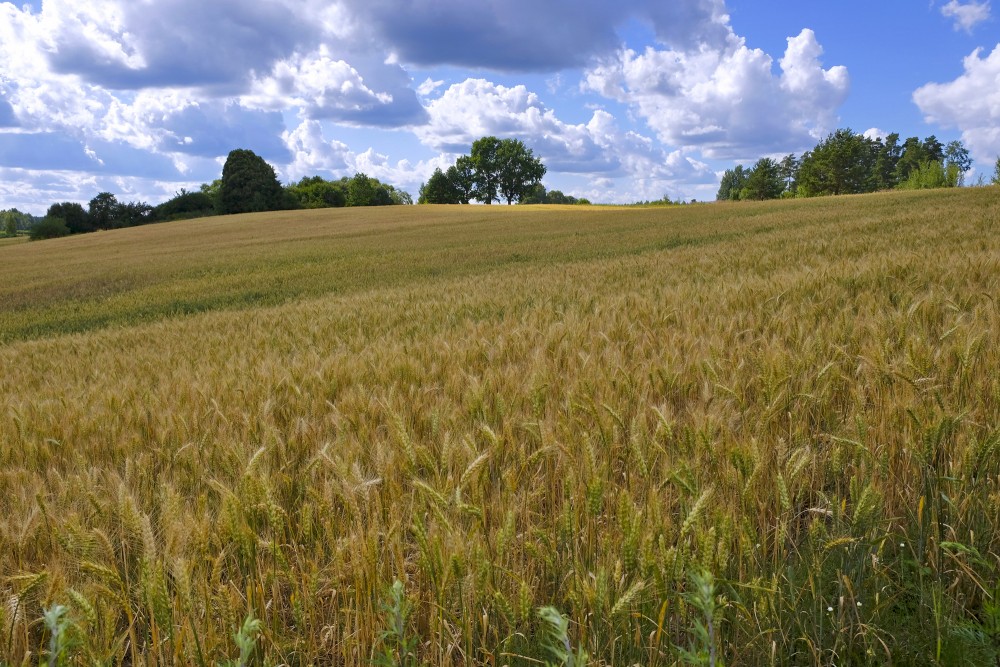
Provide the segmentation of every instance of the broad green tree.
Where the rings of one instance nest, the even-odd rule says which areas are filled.
[[[376,195],[376,182],[363,173],[358,173],[348,181],[347,198],[347,205],[352,207],[367,206],[372,206],[376,205],[375,201]]]
[[[418,203],[423,204],[456,204],[460,203],[460,195],[447,175],[438,167],[429,178],[428,181],[421,186],[419,194]]]
[[[45,217],[57,218],[63,220],[72,234],[92,232],[95,228],[91,221],[86,209],[80,204],[75,202],[63,202],[50,205]]]
[[[89,201],[88,213],[92,226],[96,229],[104,230],[111,229],[118,226],[115,220],[115,211],[119,204],[115,195],[109,192],[102,192]]]
[[[328,181],[317,175],[312,177],[305,177],[298,182],[288,187],[289,193],[293,196],[300,207],[310,209],[336,207],[344,207],[347,203],[347,185],[341,181]]]
[[[474,195],[476,199],[485,204],[491,204],[495,201],[499,202],[500,186],[500,160],[498,154],[501,144],[500,140],[496,136],[481,137],[473,143],[470,155],[474,176]]]
[[[748,173],[742,165],[738,165],[734,168],[726,171],[721,180],[719,189],[716,198],[719,201],[734,201],[739,200],[741,192],[746,184]]]
[[[991,184],[996,185],[1000,185],[1000,156],[998,156],[995,165],[993,174],[991,178]]]
[[[509,205],[518,201],[536,185],[540,183],[546,172],[546,168],[539,159],[535,158],[532,150],[527,148],[519,139],[505,139],[500,142],[497,152],[497,159],[499,170],[499,181],[498,188],[499,194]]]
[[[949,168],[953,166],[958,172],[958,185],[964,185],[965,179],[965,174],[971,169],[972,161],[968,150],[961,141],[955,140],[948,143],[945,149],[945,163]]]
[[[237,149],[230,152],[224,165],[217,202],[219,213],[226,214],[281,210],[289,207],[284,191],[278,180],[273,167],[252,151],[245,149]]]
[[[59,218],[47,216],[32,226],[29,235],[31,241],[62,237],[69,235],[71,232],[65,221]]]
[[[457,195],[458,203],[463,204],[469,204],[475,197],[476,190],[475,179],[475,170],[473,161],[470,156],[462,156],[457,159],[455,164],[447,169],[445,173]]]

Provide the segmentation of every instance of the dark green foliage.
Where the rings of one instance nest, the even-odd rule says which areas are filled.
[[[156,206],[150,216],[157,221],[168,221],[210,216],[215,214],[215,200],[204,191],[192,192],[181,189],[173,198]]]
[[[454,165],[442,172],[439,168],[421,188],[419,203],[468,204],[473,198],[486,204],[505,200],[509,205],[515,203],[544,203],[545,190],[540,181],[547,169],[520,140],[510,138],[501,140],[493,136],[479,138],[473,144],[469,155],[459,157]]]
[[[789,193],[794,194],[797,188],[796,179],[800,163],[794,154],[789,154],[784,157],[779,165],[779,173],[783,183],[783,189],[782,193]]]
[[[474,185],[474,197],[479,201],[485,204],[491,204],[495,201],[499,201],[500,181],[500,163],[498,155],[501,141],[496,136],[489,136],[478,139],[473,143],[470,155]]]
[[[461,194],[445,173],[438,167],[425,184],[421,185],[418,201],[419,204],[457,204],[461,203]]]
[[[10,237],[16,236],[20,230],[30,229],[34,222],[33,216],[20,212],[17,208],[4,211],[0,211],[0,233]]]
[[[94,229],[106,230],[116,227],[115,220],[115,210],[119,204],[117,198],[112,193],[106,192],[101,192],[89,202],[89,216],[91,224]]]
[[[350,206],[373,206],[390,204],[391,200],[386,191],[378,187],[378,181],[369,177],[363,173],[359,173],[349,180],[347,191],[347,204]]]
[[[771,158],[761,158],[750,171],[740,195],[740,199],[763,200],[778,198],[785,189],[785,184],[780,165]]]
[[[726,170],[721,180],[720,187],[717,194],[716,199],[720,201],[734,201],[739,200],[741,192],[746,184],[748,174],[741,165],[737,165],[734,169]]]
[[[94,231],[95,229],[86,210],[79,203],[71,202],[64,202],[51,205],[46,213],[46,217],[58,218],[63,220],[72,234],[84,233]]]
[[[545,186],[540,183],[529,189],[529,190],[519,203],[527,205],[532,204],[543,204],[548,203],[549,192],[546,190]]]
[[[250,150],[237,149],[230,152],[224,165],[217,204],[219,213],[229,214],[281,210],[289,208],[289,203],[273,169],[268,163]]]
[[[874,168],[872,176],[872,185],[874,190],[885,190],[893,188],[898,184],[896,176],[897,165],[902,155],[903,149],[899,144],[899,133],[890,133],[884,140],[880,139],[876,141],[876,154]]]
[[[449,167],[445,173],[457,194],[458,203],[465,204],[469,204],[475,196],[475,174],[473,160],[468,156],[461,156],[456,161],[455,165]]]
[[[852,194],[870,191],[869,176],[874,165],[874,158],[871,141],[849,129],[841,129],[831,134],[811,151],[803,155],[798,175],[798,191],[806,196]]]
[[[519,204],[545,204],[564,205],[591,204],[587,199],[579,199],[570,195],[565,194],[559,190],[555,190],[547,191],[545,187],[539,183],[529,189],[526,195],[521,198]]]
[[[139,202],[120,203],[113,194],[104,191],[92,199],[89,204],[89,218],[92,229],[107,230],[143,225],[153,221],[153,208],[147,204]]]
[[[900,144],[898,133],[873,139],[855,133],[848,128],[833,132],[799,159],[792,154],[786,156],[778,163],[766,158],[761,160],[750,170],[739,166],[724,173],[717,196],[717,200],[764,199],[795,196],[802,197],[864,193],[897,188],[953,187],[964,184],[964,176],[972,164],[967,150],[960,141],[952,141],[946,147],[932,135],[922,141],[914,136]]]
[[[286,189],[294,197],[299,207],[307,209],[342,207],[347,204],[347,187],[343,181],[328,181],[317,175],[312,177],[306,177]]]
[[[65,221],[60,218],[47,216],[32,227],[30,231],[30,239],[33,241],[68,236],[71,232]]]
[[[991,184],[996,185],[1000,185],[1000,157],[998,157],[996,161],[993,174],[991,178]]]
[[[958,185],[964,185],[965,175],[972,166],[972,160],[969,152],[960,141],[952,141],[945,147],[945,162],[948,167],[954,166],[958,172]]]
[[[539,183],[546,172],[546,168],[520,140],[514,139],[503,139],[497,148],[498,184],[499,194],[509,205],[520,200],[529,190]]]

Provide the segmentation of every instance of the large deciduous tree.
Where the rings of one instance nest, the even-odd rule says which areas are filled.
[[[500,163],[498,155],[501,143],[494,135],[477,139],[472,145],[470,157],[474,175],[474,188],[475,198],[485,204],[491,204],[495,201],[499,201],[500,177]]]
[[[449,167],[445,174],[455,191],[458,201],[457,203],[468,204],[475,198],[475,168],[471,156],[461,156],[456,161],[455,165]]]
[[[529,193],[535,185],[539,184],[547,169],[519,139],[505,139],[500,142],[497,152],[497,160],[499,168],[499,181],[498,185],[499,195],[510,205]]]
[[[452,182],[444,172],[438,167],[425,184],[421,186],[419,194],[418,203],[423,204],[456,204],[460,203],[460,195]]]
[[[734,168],[726,171],[721,180],[719,189],[716,198],[719,201],[734,201],[739,200],[742,191],[746,184],[748,175],[748,171],[744,169],[742,165],[738,165]]]
[[[103,230],[111,229],[118,226],[115,222],[115,211],[119,204],[115,195],[109,192],[102,192],[90,200],[88,209],[90,221],[93,228]]]
[[[230,152],[224,165],[217,203],[220,214],[228,214],[280,210],[289,207],[284,192],[273,168],[253,151],[245,149],[237,149]]]
[[[47,217],[63,220],[69,231],[73,234],[92,232],[95,228],[91,221],[86,209],[85,210],[81,204],[74,202],[53,203],[49,208],[46,214]]]

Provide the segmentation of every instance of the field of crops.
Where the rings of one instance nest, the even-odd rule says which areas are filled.
[[[1000,188],[966,188],[809,200],[655,208],[391,207],[221,217],[0,247],[0,664],[36,664],[58,651],[65,664],[167,664],[466,665],[592,664],[997,665],[1000,628]]]

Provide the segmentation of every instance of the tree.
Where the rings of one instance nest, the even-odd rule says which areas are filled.
[[[799,165],[799,161],[794,154],[787,154],[781,161],[779,165],[779,175],[783,182],[783,192],[794,193],[796,189],[796,182]]]
[[[349,180],[347,191],[347,206],[373,206],[378,205],[377,200],[377,180],[369,178],[365,173],[359,173]]]
[[[852,194],[871,191],[872,185],[869,177],[874,167],[874,143],[849,129],[839,129],[822,141],[811,151],[803,155],[799,170],[798,181],[799,192],[805,196]]]
[[[996,185],[1000,185],[1000,156],[998,156],[996,161],[995,166],[994,172],[991,179],[991,184]]]
[[[94,231],[95,229],[87,212],[80,203],[73,202],[63,202],[50,205],[45,217],[57,218],[64,221],[72,234],[85,233]]]
[[[300,207],[308,209],[336,207],[344,207],[347,203],[347,190],[346,183],[340,182],[327,181],[318,176],[306,177],[297,183],[289,186],[288,191]]]
[[[529,189],[529,190],[521,199],[519,203],[524,205],[539,204],[544,204],[548,203],[548,192],[543,184],[539,183]]]
[[[945,160],[946,164],[949,168],[953,166],[958,172],[958,185],[964,185],[965,179],[965,175],[972,166],[972,160],[968,150],[961,141],[956,140],[948,143],[945,149]]]
[[[46,216],[31,228],[29,236],[31,241],[62,237],[71,234],[70,230],[65,221],[60,218],[50,216]]]
[[[476,199],[486,204],[491,204],[495,201],[499,201],[500,177],[500,163],[498,155],[501,142],[496,136],[489,136],[478,139],[473,143],[470,155],[474,184],[474,195]]]
[[[474,164],[470,156],[461,156],[456,161],[455,165],[449,167],[445,174],[452,185],[457,195],[458,203],[467,204],[475,197],[475,171]]]
[[[3,211],[5,212],[0,213],[0,218],[3,222],[3,226],[4,234],[9,237],[16,236],[17,232],[17,221],[11,212]]]
[[[737,165],[734,169],[726,170],[721,180],[719,189],[716,198],[719,201],[735,201],[739,199],[741,191],[745,187],[748,174],[741,165]]]
[[[112,193],[106,192],[102,192],[89,201],[89,217],[91,224],[95,229],[106,230],[115,227],[115,210],[119,204],[117,198]]]
[[[151,220],[167,221],[203,217],[214,215],[215,211],[215,200],[204,191],[190,192],[182,188],[173,198],[156,206],[150,216]]]
[[[527,148],[519,139],[505,139],[500,142],[497,152],[497,159],[499,171],[499,179],[498,188],[500,196],[507,201],[508,205],[520,200],[531,188],[540,183],[547,170],[540,160],[534,157],[532,150]]]
[[[223,214],[228,214],[280,210],[289,208],[289,203],[272,167],[252,151],[245,149],[237,149],[230,152],[224,165],[218,196],[218,211]]]
[[[778,198],[784,189],[784,184],[780,165],[771,158],[761,158],[750,171],[740,195],[740,199],[763,200]]]
[[[153,207],[144,202],[130,202],[126,203],[119,203],[113,212],[113,217],[112,221],[115,228],[131,227],[147,224],[154,221],[153,214]]]
[[[885,190],[895,188],[898,184],[897,175],[897,165],[902,155],[902,148],[899,144],[899,133],[891,133],[883,140],[877,141],[875,146],[876,150],[874,169],[872,176],[872,185],[874,190]]]
[[[460,203],[460,194],[452,182],[444,172],[438,167],[425,184],[421,186],[419,194],[418,203],[423,204],[455,204]]]

